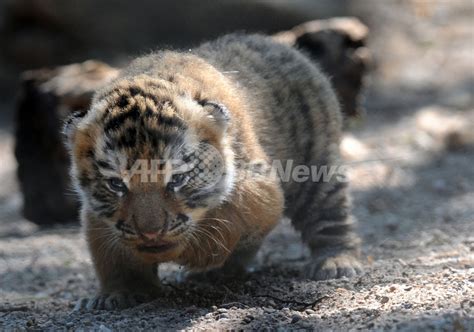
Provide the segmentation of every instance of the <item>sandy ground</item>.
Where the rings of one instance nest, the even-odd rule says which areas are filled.
[[[122,329],[138,330],[154,328],[179,329],[302,329],[319,330],[474,331],[474,148],[472,136],[474,129],[474,42],[471,5],[461,2],[446,12],[413,13],[424,17],[411,26],[409,37],[400,29],[390,39],[376,38],[372,41],[378,63],[377,70],[371,75],[366,100],[367,118],[350,130],[344,142],[343,148],[352,184],[354,212],[360,222],[359,231],[364,240],[363,252],[364,274],[356,278],[318,282],[304,279],[299,271],[309,256],[288,221],[283,221],[267,240],[252,271],[248,275],[229,280],[182,280],[182,269],[169,265],[161,267],[160,276],[164,280],[163,296],[156,301],[123,311],[71,312],[76,300],[95,291],[96,287],[90,260],[78,227],[74,225],[41,231],[20,216],[21,199],[14,175],[15,163],[12,153],[11,124],[7,124],[0,129],[0,319],[0,329],[91,329],[103,331]],[[386,10],[380,19],[389,22],[393,11]],[[455,16],[457,24],[448,24]]]

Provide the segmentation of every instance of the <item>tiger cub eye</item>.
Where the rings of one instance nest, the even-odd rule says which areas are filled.
[[[114,177],[109,179],[108,178],[108,182],[109,188],[113,191],[120,192],[124,192],[128,189],[127,188],[125,184],[120,178]]]

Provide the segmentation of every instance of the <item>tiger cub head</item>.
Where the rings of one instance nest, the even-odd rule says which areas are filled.
[[[223,203],[232,191],[234,180],[234,158],[228,133],[230,115],[226,107],[213,100],[198,100],[185,91],[181,91],[171,82],[143,75],[138,77],[120,79],[96,95],[89,111],[76,113],[67,120],[64,130],[72,162],[71,174],[76,188],[82,200],[83,214],[98,220],[125,243],[143,255],[164,256],[170,258],[183,248],[186,234],[196,227],[207,211]]]

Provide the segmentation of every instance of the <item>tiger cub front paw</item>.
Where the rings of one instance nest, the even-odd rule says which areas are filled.
[[[353,277],[362,273],[362,266],[356,257],[350,254],[342,253],[320,259],[314,259],[306,266],[305,275],[309,278],[315,280],[325,280],[346,277]]]
[[[141,293],[121,292],[115,292],[99,294],[93,297],[80,299],[76,304],[74,311],[91,310],[119,310],[128,308],[136,306],[140,304],[148,302],[152,300],[152,296]]]

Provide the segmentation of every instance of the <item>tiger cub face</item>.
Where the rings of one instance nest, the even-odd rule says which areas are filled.
[[[74,114],[67,122],[64,129],[72,161],[71,175],[82,200],[84,213],[98,220],[123,242],[144,255],[164,256],[168,259],[179,254],[185,244],[186,234],[196,228],[206,212],[224,202],[232,190],[234,178],[234,157],[227,132],[230,119],[228,110],[216,101],[197,100],[167,81],[146,76],[140,76],[130,79],[121,79],[95,96],[90,111]]]

